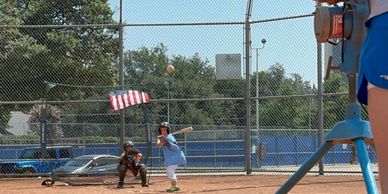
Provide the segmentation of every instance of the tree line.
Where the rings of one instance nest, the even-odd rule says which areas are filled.
[[[50,101],[93,100],[106,100],[110,88],[54,87],[48,94],[44,81],[81,86],[118,86],[118,49],[118,28],[101,27],[75,28],[68,28],[0,28],[0,101],[37,101],[46,98]],[[136,50],[127,50],[124,54],[124,72],[127,89],[138,89],[149,93],[152,99],[197,99],[242,98],[245,90],[245,79],[229,80],[216,80],[214,64],[196,54],[192,56],[168,56],[168,46],[161,43],[151,48],[142,47]],[[12,1],[0,0],[0,24],[15,25],[61,25],[84,24],[115,24],[114,13],[106,0],[93,1],[75,0],[66,1],[58,0],[24,0]],[[143,124],[146,113],[153,124],[167,119],[166,114],[170,112],[169,118],[171,123],[180,124],[245,126],[244,101],[240,100],[183,101],[159,102],[125,109],[125,124]],[[57,124],[52,135],[69,137],[79,135],[77,131],[83,130],[90,135],[96,135],[97,131],[109,136],[117,135],[115,129],[107,135],[105,124],[118,124],[119,114],[110,111],[108,102],[105,103],[84,103],[50,104],[52,116],[48,119],[48,123]],[[315,97],[308,98],[270,99],[260,100],[260,125],[269,128],[317,129],[317,102]],[[282,63],[276,63],[268,69],[251,76],[251,96],[256,96],[256,76],[259,81],[259,96],[271,96],[316,94],[317,90],[315,86],[298,74],[287,75]],[[0,133],[6,136],[11,111],[21,111],[33,115],[30,120],[30,130],[34,133],[40,131],[37,127],[41,108],[37,105],[19,104],[14,105],[0,105]],[[346,96],[326,98],[324,104],[324,128],[331,128],[335,122],[343,119],[343,108],[346,103]],[[325,92],[333,93],[347,91],[347,87],[341,79],[340,75],[335,75],[329,80],[324,82]],[[165,70],[168,64],[174,64],[176,71],[168,76]],[[255,126],[255,100],[252,100],[252,125]],[[81,125],[70,125],[77,122]]]

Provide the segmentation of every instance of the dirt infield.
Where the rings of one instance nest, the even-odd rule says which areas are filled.
[[[181,191],[176,193],[229,193],[250,194],[273,193],[289,178],[287,176],[250,175],[252,176],[182,176],[178,178]],[[165,177],[151,177],[150,181],[151,185],[147,188],[141,188],[140,184],[126,185],[124,189],[115,189],[113,185],[87,186],[68,186],[63,183],[57,183],[51,187],[41,186],[41,182],[45,179],[0,179],[0,193],[5,194],[39,194],[43,193],[48,194],[82,194],[86,193],[90,194],[105,193],[113,194],[126,193],[164,193],[169,184]],[[339,193],[343,194],[347,193],[352,194],[366,193],[363,178],[359,176],[305,176],[289,193]]]

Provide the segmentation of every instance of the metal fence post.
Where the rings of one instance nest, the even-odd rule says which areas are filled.
[[[119,78],[119,84],[121,87],[121,89],[124,89],[124,61],[123,56],[124,58],[123,51],[123,30],[122,15],[122,11],[123,7],[122,0],[120,0],[120,6],[119,33]],[[122,145],[124,144],[125,129],[124,128],[125,119],[124,114],[124,109],[122,109],[121,111],[120,109],[119,124],[119,134],[118,132],[119,138],[119,144]],[[121,148],[121,151],[123,151],[123,148]]]
[[[251,161],[251,127],[251,117],[250,96],[250,59],[251,37],[251,29],[250,25],[251,21],[250,20],[252,9],[253,0],[249,0],[247,6],[247,10],[245,22],[245,54],[246,70],[245,77],[246,75],[245,96],[245,150],[245,170],[248,175],[252,172]]]
[[[322,146],[324,141],[323,134],[323,97],[322,68],[322,44],[318,43],[317,44],[317,70],[317,74],[318,81],[317,85],[318,85],[317,97],[318,105],[318,132],[317,136],[318,140],[318,144],[317,148]],[[323,160],[320,160],[318,164],[319,170],[319,175],[323,175],[324,173],[323,164]]]

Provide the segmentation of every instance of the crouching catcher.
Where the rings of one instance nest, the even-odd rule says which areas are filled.
[[[130,141],[128,141],[123,145],[124,151],[120,158],[118,169],[119,173],[119,182],[117,186],[117,188],[123,188],[125,176],[126,176],[126,172],[129,170],[132,172],[135,177],[140,173],[142,187],[148,187],[146,174],[147,174],[146,166],[140,162],[142,155],[138,150],[134,148],[134,143]]]

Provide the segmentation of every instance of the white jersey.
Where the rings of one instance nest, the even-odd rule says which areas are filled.
[[[369,19],[373,17],[381,14],[385,12],[388,12],[388,0],[369,0],[370,10],[370,12]]]

